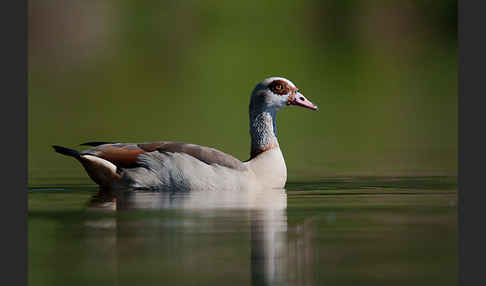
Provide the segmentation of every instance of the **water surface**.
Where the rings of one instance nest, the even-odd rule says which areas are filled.
[[[457,194],[456,179],[447,177],[428,177],[424,178],[336,178],[313,182],[289,182],[286,190],[268,190],[263,193],[241,194],[229,194],[224,192],[180,194],[156,193],[130,193],[113,200],[109,196],[100,197],[95,186],[87,185],[59,186],[32,188],[29,193],[29,285],[213,285],[217,284],[250,285],[457,285]]]

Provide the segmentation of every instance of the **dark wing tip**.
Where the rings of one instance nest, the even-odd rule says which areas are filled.
[[[55,152],[65,155],[74,157],[78,157],[80,156],[80,152],[79,151],[67,148],[61,146],[53,145],[52,147],[54,148]]]

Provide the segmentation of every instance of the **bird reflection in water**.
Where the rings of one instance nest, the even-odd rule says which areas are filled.
[[[132,270],[126,268],[128,256],[133,261],[137,261],[137,255],[143,256],[147,253],[156,252],[161,248],[170,248],[171,258],[163,250],[159,258],[161,266],[171,262],[179,264],[179,269],[189,273],[192,279],[206,279],[213,276],[220,280],[236,281],[232,284],[248,284],[249,279],[253,285],[314,285],[314,258],[313,254],[315,250],[312,246],[312,226],[305,222],[289,229],[287,222],[287,198],[285,190],[270,189],[252,192],[198,191],[182,193],[154,192],[139,192],[129,191],[112,194],[104,192],[94,197],[90,205],[90,210],[96,210],[116,212],[115,216],[99,220],[86,221],[89,230],[111,229],[112,233],[98,246],[113,250],[109,254],[116,280],[126,280],[122,277]],[[145,212],[141,219],[127,219],[122,217],[138,211]],[[167,217],[160,215],[160,211],[171,211],[178,214]],[[229,277],[221,278],[222,273],[228,273]],[[213,264],[222,266],[213,268],[207,266]]]

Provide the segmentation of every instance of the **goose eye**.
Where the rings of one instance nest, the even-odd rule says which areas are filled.
[[[281,95],[286,94],[290,92],[290,90],[286,85],[286,84],[279,81],[275,81],[270,84],[269,88],[274,94]]]

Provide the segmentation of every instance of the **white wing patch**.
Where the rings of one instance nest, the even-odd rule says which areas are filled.
[[[96,156],[90,155],[82,155],[82,157],[102,165],[109,169],[114,173],[116,173],[117,167],[112,163],[106,160]]]

